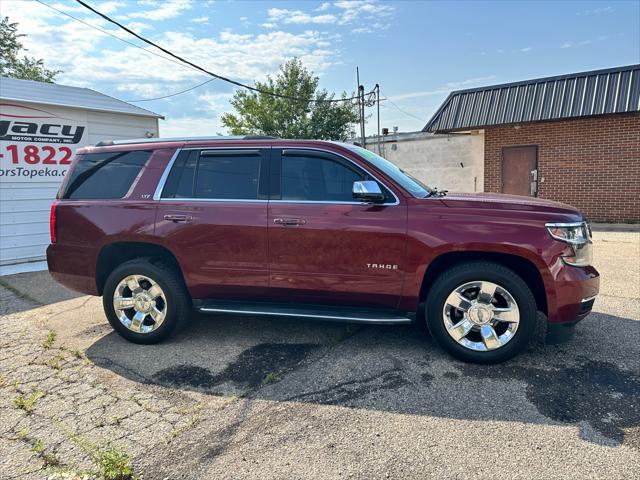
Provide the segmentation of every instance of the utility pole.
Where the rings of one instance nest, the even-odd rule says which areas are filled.
[[[359,67],[356,67],[357,81],[357,88],[358,108],[360,119],[360,126],[361,144],[363,148],[366,148],[365,132],[364,105],[364,87],[360,84]]]
[[[380,125],[380,89],[379,84],[376,84],[375,87],[376,93],[377,115],[377,140],[378,154],[381,155],[381,148]]]

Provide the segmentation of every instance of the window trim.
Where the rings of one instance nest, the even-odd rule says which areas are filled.
[[[159,181],[153,196],[153,200],[162,202],[169,201],[202,202],[229,203],[229,202],[244,203],[266,203],[270,202],[279,203],[302,204],[350,205],[372,205],[365,202],[320,201],[300,200],[254,199],[256,200],[236,199],[174,198],[162,198],[162,194],[169,174],[178,156],[182,151],[191,150],[241,150],[245,149],[252,150],[269,150],[271,152],[267,161],[270,166],[273,159],[273,151],[276,150],[280,151],[288,148],[287,147],[275,146],[257,146],[251,145],[251,147],[190,147],[186,148],[178,147],[168,163]],[[379,180],[379,178],[368,170],[343,154],[330,150],[317,147],[313,147],[295,146],[296,147],[288,147],[290,150],[304,150],[326,154],[334,155],[348,162],[356,168],[363,171],[374,180],[386,188],[393,196],[396,201],[374,204],[377,206],[395,206],[400,205],[400,201],[396,193],[384,182]]]
[[[381,181],[368,170],[344,155],[333,151],[316,147],[305,147],[301,146],[289,147],[279,147],[272,147],[278,150],[281,157],[284,150],[302,150],[319,153],[323,156],[332,155],[347,162],[357,170],[355,171],[361,171],[377,182],[393,195],[395,201],[375,204],[377,206],[396,206],[400,204],[399,198],[393,190],[388,187],[386,183]],[[270,199],[269,202],[280,203],[303,204],[316,204],[339,205],[370,205],[369,203],[360,201],[330,201],[308,200],[292,200]]]
[[[196,150],[202,152],[220,151],[222,155],[224,150],[231,151],[241,151],[246,150],[255,152],[265,150],[270,150],[271,147],[260,146],[262,147],[251,146],[250,148],[246,147],[201,147],[177,148],[167,165],[159,181],[153,196],[153,200],[163,202],[167,201],[182,202],[204,202],[227,203],[231,202],[242,203],[265,203],[269,201],[268,199],[220,199],[189,197],[179,197],[181,198],[169,197],[163,198],[162,195],[169,175],[180,153],[184,151],[191,151]],[[262,162],[266,161],[268,166],[270,159],[270,155],[265,159],[264,155],[259,154],[260,160],[260,167],[262,170]],[[195,183],[197,176],[197,166],[194,174],[194,189],[191,194],[195,195]],[[258,195],[260,195],[260,185],[258,185]],[[261,181],[262,173],[259,176],[259,182]],[[199,167],[199,153],[197,165]],[[216,155],[212,153],[210,156]]]

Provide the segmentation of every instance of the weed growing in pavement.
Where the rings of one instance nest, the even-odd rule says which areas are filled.
[[[136,478],[131,465],[131,461],[128,454],[123,450],[110,445],[98,451],[95,460],[96,464],[98,465],[100,477],[106,480],[132,480]]]
[[[56,370],[61,370],[61,363],[60,363],[64,358],[62,354],[57,354],[57,355],[46,362],[47,366]]]
[[[16,438],[20,440],[22,440],[26,438],[29,434],[29,430],[25,427],[21,428],[16,434]]]
[[[45,395],[40,391],[34,391],[30,396],[20,395],[14,399],[14,404],[15,408],[21,409],[28,413],[28,414],[32,412],[38,399]]]
[[[66,436],[83,451],[90,456],[93,462],[98,468],[97,476],[102,480],[137,480],[138,477],[134,473],[129,455],[124,450],[109,443],[105,446],[101,447],[65,429]]]
[[[262,385],[268,385],[276,382],[280,379],[279,378],[278,374],[271,372],[266,375],[262,381]]]
[[[38,454],[42,453],[44,450],[45,449],[43,441],[40,439],[36,439],[35,443],[31,450],[32,451]]]
[[[54,330],[49,330],[45,339],[42,344],[42,346],[46,349],[47,349],[51,348],[56,338],[57,334]]]

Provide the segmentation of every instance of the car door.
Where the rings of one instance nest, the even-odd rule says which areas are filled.
[[[191,293],[194,298],[242,298],[249,292],[253,298],[258,298],[268,290],[267,223],[269,148],[200,148],[182,150],[176,157],[162,192],[157,213],[155,234],[160,237],[178,258]]]
[[[395,308],[401,295],[406,247],[407,206],[389,188],[381,184],[388,197],[384,204],[376,205],[353,201],[352,190],[354,180],[376,179],[345,157],[323,150],[291,148],[280,149],[274,148],[272,153],[271,172],[271,195],[269,205],[269,245],[270,285],[272,298],[282,301],[292,300],[310,303],[337,304],[365,307]]]

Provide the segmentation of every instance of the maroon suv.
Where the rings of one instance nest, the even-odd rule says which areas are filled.
[[[51,244],[47,251],[49,271],[61,284],[83,293],[102,296],[107,319],[119,334],[135,343],[154,343],[164,339],[189,319],[191,311],[296,317],[376,324],[405,324],[424,316],[432,336],[451,354],[468,362],[491,363],[506,360],[525,348],[536,329],[538,311],[547,316],[549,332],[567,335],[573,325],[590,312],[599,286],[598,272],[591,264],[592,241],[589,226],[577,210],[567,205],[533,198],[491,194],[452,194],[429,188],[378,155],[357,146],[332,142],[283,140],[261,137],[227,137],[219,138],[114,141],[80,149],[51,210]]]

